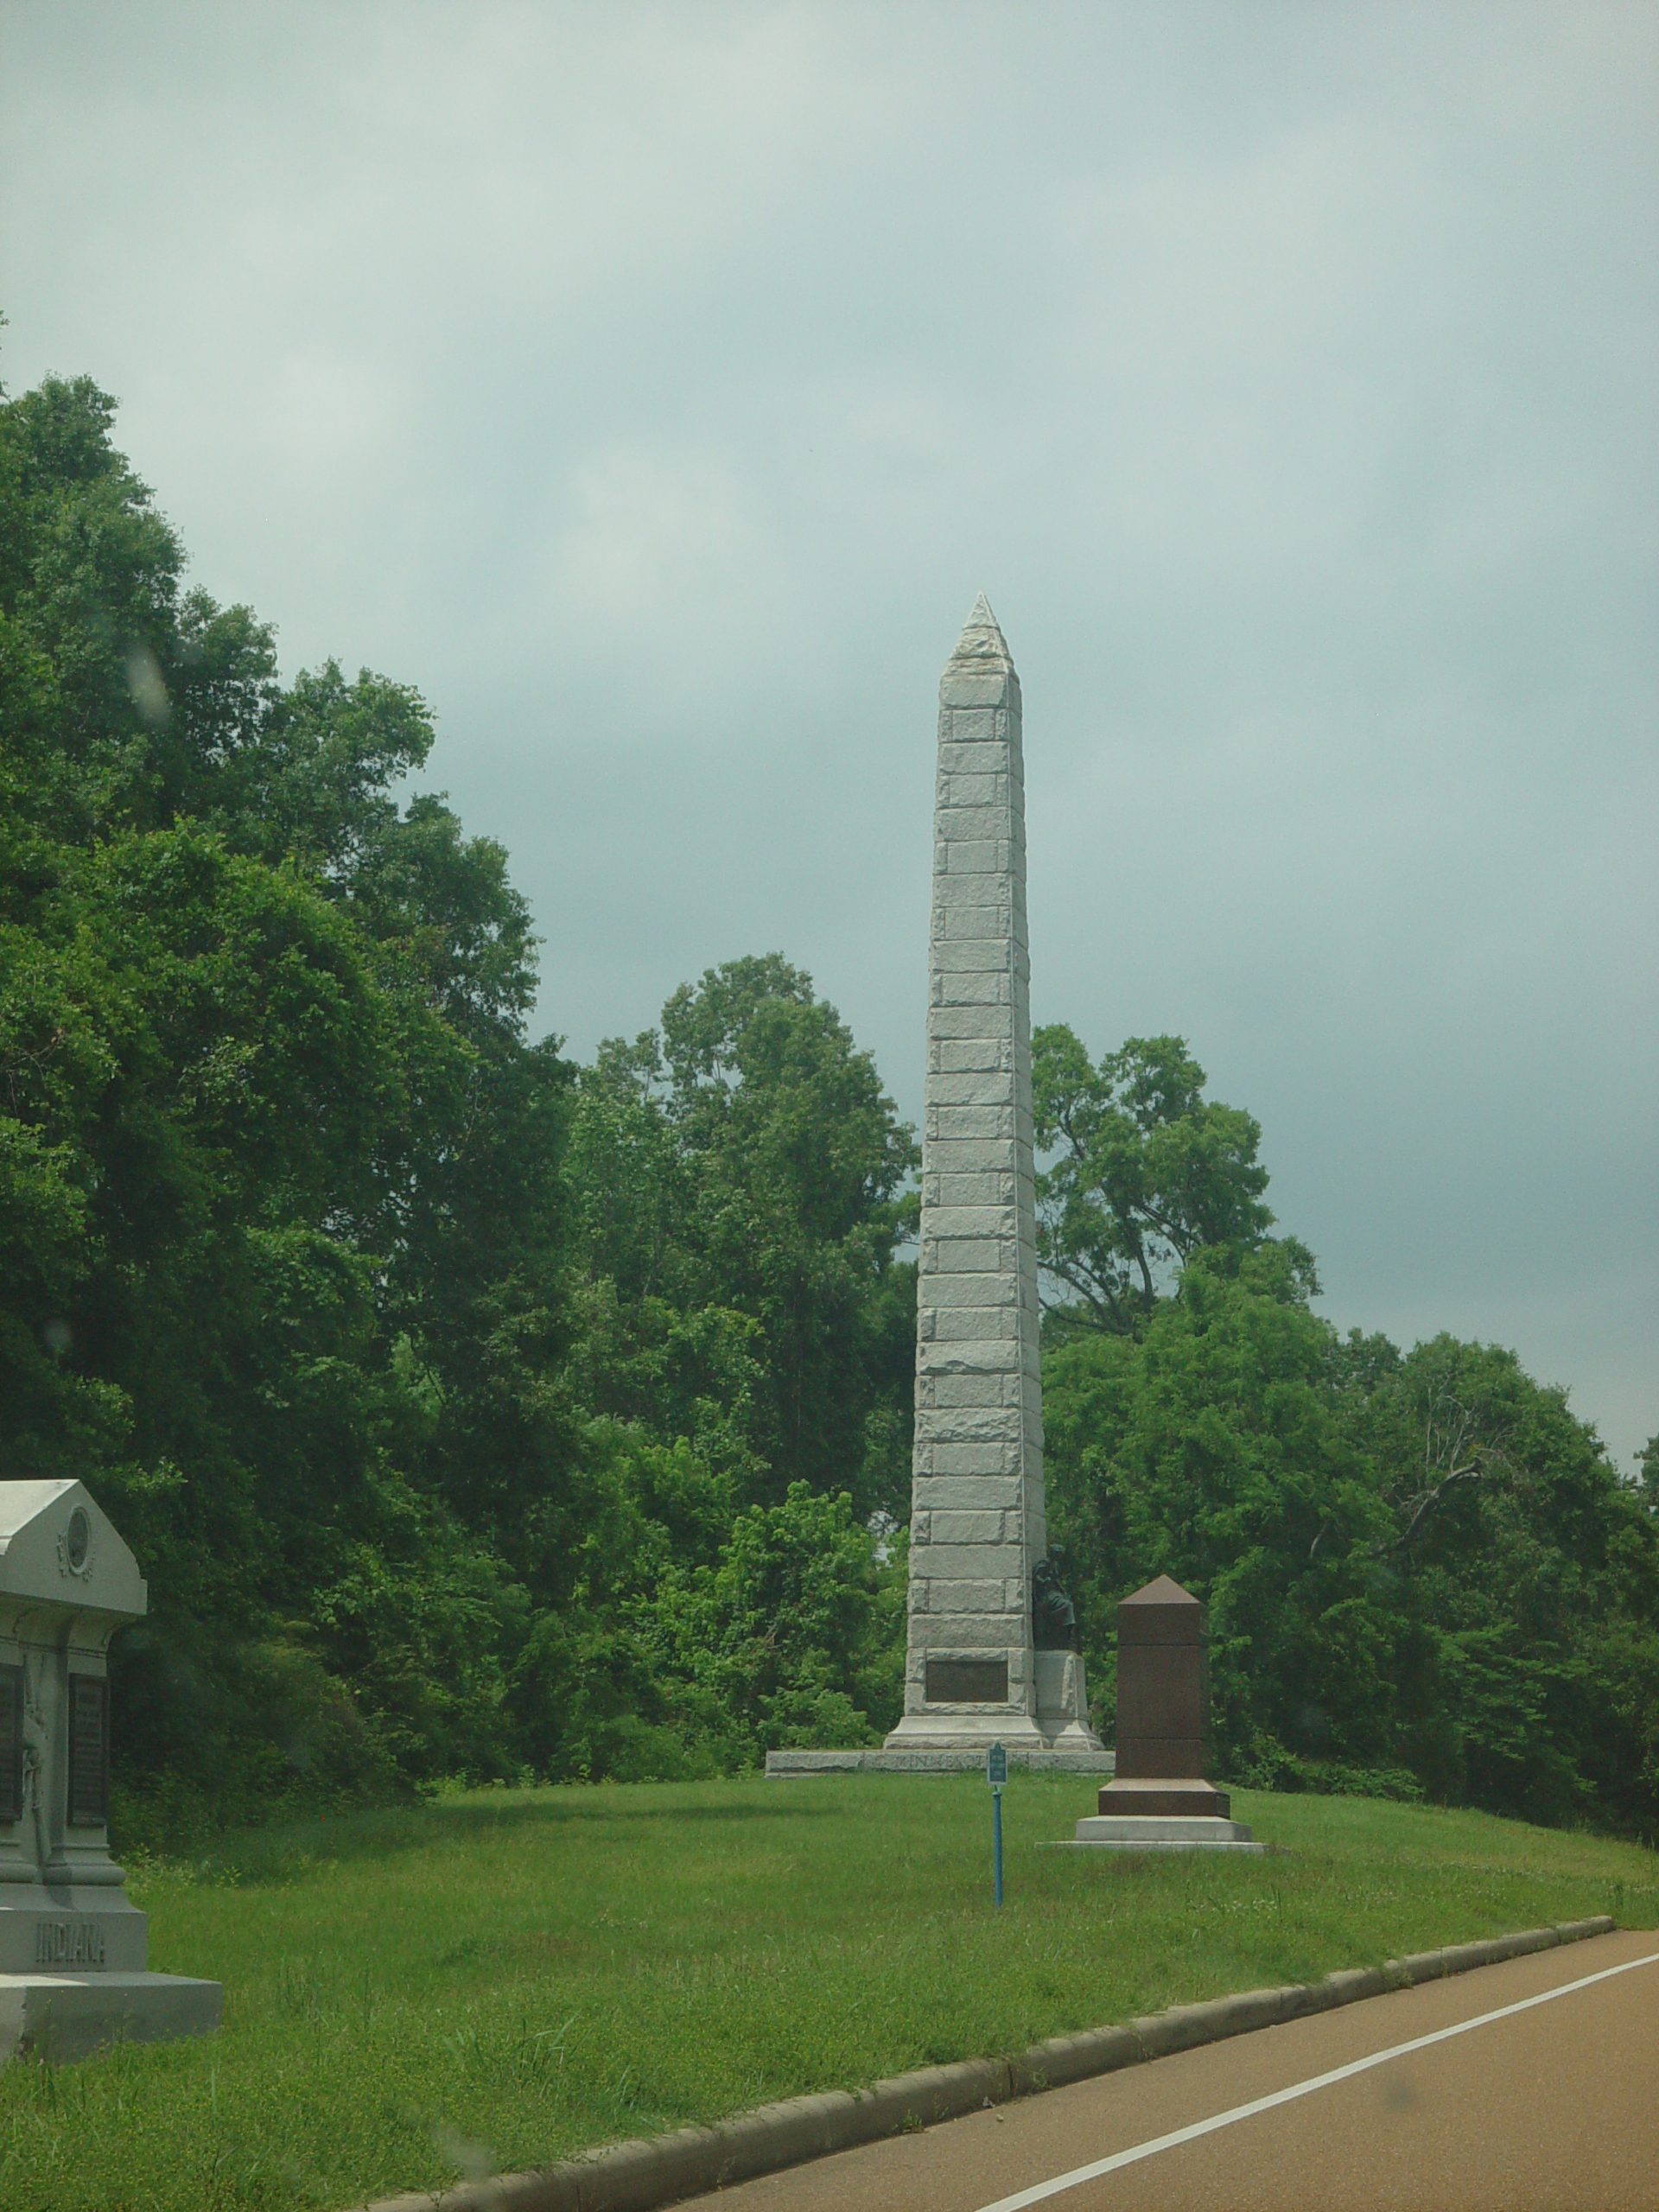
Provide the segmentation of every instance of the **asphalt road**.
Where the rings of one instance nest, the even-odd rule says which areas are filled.
[[[1243,2036],[742,2184],[718,2194],[721,2212],[1023,2212],[1038,2206],[1074,2212],[1465,2212],[1487,2206],[1505,2212],[1618,2212],[1659,2206],[1659,1933],[1645,1931],[1597,1938]]]

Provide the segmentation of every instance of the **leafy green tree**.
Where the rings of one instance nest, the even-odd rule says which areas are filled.
[[[915,1270],[896,1255],[913,1215],[901,1188],[919,1155],[869,1058],[803,973],[774,955],[728,963],[669,1000],[659,1031],[602,1046],[595,1069],[582,1075],[569,1160],[592,1283],[609,1285],[619,1319],[609,1375],[594,1374],[593,1388],[620,1409],[703,1435],[722,1417],[729,1432],[723,1450],[746,1497],[779,1503],[797,1480],[826,1492],[847,1484],[861,1514],[906,1510]]]
[[[282,689],[268,629],[181,588],[182,550],[109,438],[112,404],[85,379],[0,406],[0,1471],[86,1475],[136,1542],[156,1592],[153,1618],[119,1649],[122,1768],[148,1786],[255,1799],[291,1786],[372,1786],[449,1767],[502,1771],[517,1758],[503,1654],[526,1602],[502,1561],[529,1510],[570,1492],[569,1421],[548,1377],[563,1346],[563,1219],[558,1173],[569,1071],[522,1035],[534,974],[528,919],[496,846],[466,837],[438,799],[397,805],[387,785],[424,761],[432,733],[416,694],[365,675],[348,685],[334,665]]]
[[[668,1080],[665,1110],[695,1176],[691,1243],[705,1296],[749,1315],[760,1326],[766,1385],[758,1436],[778,1498],[797,1480],[826,1491],[864,1472],[866,1432],[887,1345],[880,1295],[902,1229],[896,1194],[919,1158],[911,1131],[899,1122],[868,1053],[860,1052],[833,1007],[815,998],[810,978],[776,955],[731,962],[676,993],[664,1009],[662,1033]]]
[[[758,1434],[766,1382],[760,1323],[731,1304],[708,1299],[708,1287],[695,1255],[696,1172],[666,1112],[659,1039],[650,1032],[631,1046],[614,1039],[601,1045],[594,1066],[581,1071],[564,1172],[584,1262],[569,1368],[575,1399],[596,1413],[639,1422],[653,1437],[690,1439],[701,1458],[725,1471],[736,1497],[760,1494],[769,1478]]]
[[[1332,1416],[1325,1384],[1328,1328],[1307,1310],[1301,1278],[1280,1246],[1270,1244],[1249,1254],[1199,1250],[1187,1265],[1180,1298],[1162,1302],[1138,1336],[1078,1332],[1045,1358],[1045,1416],[1052,1537],[1066,1560],[1088,1650],[1105,1660],[1114,1651],[1117,1599],[1160,1573],[1170,1573],[1209,1605],[1213,1719],[1224,1760],[1234,1773],[1270,1772],[1294,1760],[1391,1764],[1398,1713],[1411,1697],[1421,1662],[1390,1607],[1370,1554],[1388,1524],[1365,1465]],[[1109,1690],[1111,1669],[1091,1665]]]
[[[683,1681],[688,1705],[719,1716],[719,1727],[756,1760],[768,1745],[874,1744],[897,1722],[903,1703],[903,1627],[906,1554],[902,1543],[884,1559],[868,1531],[855,1519],[850,1494],[823,1495],[796,1482],[777,1505],[754,1505],[738,1516],[716,1566],[666,1579],[656,1608],[655,1633],[663,1640],[667,1671]]]
[[[514,1687],[531,1762],[537,1772],[642,1780],[722,1771],[747,1763],[747,1753],[708,1701],[687,1703],[664,1663],[664,1644],[654,1626],[664,1589],[674,1578],[712,1568],[732,1530],[734,1510],[729,1475],[706,1462],[687,1438],[658,1442],[638,1422],[600,1415],[582,1427],[576,1512],[566,1513],[553,1497],[531,1522],[530,1575],[537,1589],[558,1588],[559,1600],[537,1605],[514,1669]]]
[[[1187,1261],[1205,1246],[1259,1244],[1274,1222],[1262,1198],[1269,1179],[1257,1158],[1260,1127],[1248,1113],[1204,1099],[1205,1074],[1179,1038],[1132,1039],[1096,1065],[1069,1026],[1039,1027],[1033,1039],[1034,1123],[1038,1148],[1057,1156],[1039,1179],[1039,1252],[1042,1265],[1072,1296],[1058,1314],[1066,1322],[1122,1334],[1144,1328],[1163,1297],[1174,1294]],[[1313,1289],[1313,1261],[1303,1247],[1290,1247]]]
[[[1592,1432],[1505,1352],[1442,1337],[1402,1355],[1382,1338],[1338,1338],[1307,1308],[1300,1271],[1273,1241],[1252,1251],[1201,1249],[1138,1337],[1077,1332],[1045,1357],[1051,1529],[1070,1566],[1098,1694],[1109,1698],[1114,1605],[1159,1571],[1171,1573],[1209,1605],[1214,1719],[1223,1770],[1271,1787],[1357,1787],[1472,1802],[1547,1821],[1599,1816],[1649,1833],[1659,1811],[1659,1531],[1637,1489],[1619,1479]]]
[[[1659,1434],[1649,1439],[1637,1458],[1639,1486],[1643,1496],[1651,1510],[1659,1511]]]
[[[1369,1456],[1389,1522],[1376,1554],[1396,1580],[1395,1604],[1414,1619],[1433,1659],[1433,1683],[1402,1752],[1433,1791],[1549,1821],[1583,1816],[1598,1803],[1639,1823],[1649,1805],[1659,1697],[1653,1632],[1659,1621],[1659,1535],[1637,1491],[1617,1475],[1592,1429],[1572,1415],[1564,1394],[1536,1384],[1511,1352],[1440,1336],[1385,1366],[1363,1357],[1338,1411]]]

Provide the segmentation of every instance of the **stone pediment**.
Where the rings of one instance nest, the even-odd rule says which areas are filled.
[[[147,1612],[147,1586],[132,1552],[80,1481],[70,1479],[0,1482],[0,1603],[29,1605],[46,1603],[131,1621]]]

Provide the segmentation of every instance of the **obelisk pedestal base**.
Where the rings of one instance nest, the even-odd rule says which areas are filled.
[[[883,1749],[893,1751],[933,1749],[971,1752],[982,1759],[993,1744],[1001,1742],[1007,1751],[1046,1749],[1049,1740],[1027,1713],[1007,1710],[1001,1712],[967,1713],[906,1713],[885,1740]]]
[[[1134,1777],[1114,1780],[1098,1791],[1098,1814],[1077,1822],[1075,1846],[1124,1851],[1223,1849],[1261,1854],[1267,1847],[1253,1841],[1249,1827],[1229,1819],[1230,1796],[1201,1777]]]
[[[892,1738],[880,1749],[768,1751],[765,1770],[768,1778],[794,1778],[821,1774],[860,1771],[910,1775],[961,1772],[985,1773],[986,1750],[929,1747],[891,1748]],[[1112,1773],[1114,1753],[1109,1749],[1090,1749],[1057,1745],[1033,1748],[1020,1746],[1007,1751],[1008,1767],[1036,1773],[1060,1773],[1092,1777]]]
[[[1230,1809],[1230,1796],[1202,1777],[1135,1776],[1116,1778],[1098,1792],[1097,1812],[1103,1817],[1211,1818],[1228,1819]]]
[[[1159,1819],[1141,1815],[1115,1818],[1089,1817],[1077,1821],[1074,1841],[1058,1843],[1053,1847],[1103,1849],[1119,1851],[1224,1850],[1261,1856],[1267,1846],[1253,1840],[1248,1826],[1224,1819]]]

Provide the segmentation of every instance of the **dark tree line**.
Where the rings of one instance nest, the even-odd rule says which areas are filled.
[[[1306,1248],[1274,1235],[1253,1119],[1203,1099],[1204,1077],[1179,1039],[1135,1039],[1094,1067],[1071,1031],[1057,1027],[1035,1039],[1037,1129],[1054,1163],[1041,1181],[1039,1248],[1058,1294],[1046,1316],[1044,1375],[1051,1529],[1071,1566],[1086,1645],[1109,1662],[1116,1598],[1166,1571],[1208,1601],[1216,1732],[1224,1766],[1236,1779],[1278,1787],[1357,1788],[1480,1804],[1548,1821],[1598,1818],[1651,1831],[1659,1811],[1659,1438],[1647,1448],[1643,1483],[1624,1481],[1560,1392],[1538,1386],[1510,1352],[1441,1336],[1404,1354],[1382,1336],[1340,1335],[1309,1309],[1318,1281]]]
[[[283,685],[266,627],[184,587],[181,546],[111,442],[112,403],[84,379],[0,403],[0,1476],[86,1478],[141,1554],[155,1610],[117,1645],[118,1763],[128,1834],[461,1778],[718,1772],[751,1763],[766,1743],[871,1741],[896,1715],[901,1680],[914,1315],[914,1139],[836,1011],[779,956],[734,961],[675,993],[656,1028],[578,1067],[528,1033],[536,944],[499,846],[467,835],[440,796],[393,797],[430,752],[430,717],[409,686],[329,664]],[[1313,1257],[1273,1230],[1254,1122],[1213,1102],[1179,1040],[1134,1041],[1096,1066],[1067,1030],[1036,1040],[1050,1310],[1046,1363],[1052,1510],[1108,1713],[1111,1607],[1122,1588],[1167,1567],[1211,1604],[1219,1732],[1231,1772],[1294,1787],[1374,1786],[1643,1826],[1659,1806],[1658,1442],[1627,1485],[1561,1400],[1488,1347],[1338,1338],[1311,1312]]]

